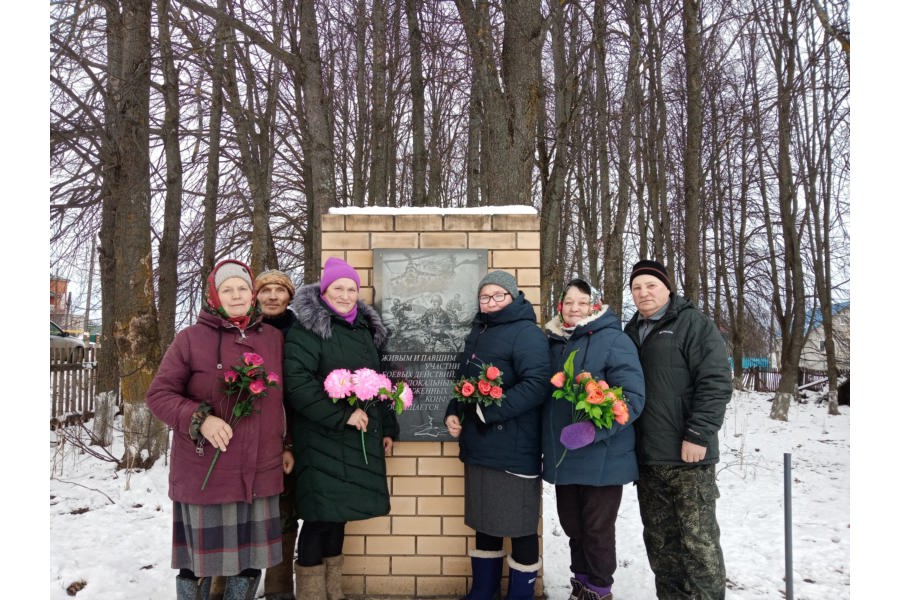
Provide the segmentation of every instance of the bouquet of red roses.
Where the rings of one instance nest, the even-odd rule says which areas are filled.
[[[462,377],[454,384],[452,392],[455,399],[464,403],[477,403],[487,407],[493,404],[499,405],[505,396],[502,387],[502,370],[489,363],[484,363],[478,377]]]
[[[629,411],[621,386],[611,388],[605,380],[596,380],[589,372],[583,371],[574,375],[574,360],[576,350],[570,353],[563,366],[563,370],[553,375],[550,383],[556,388],[551,395],[555,398],[564,399],[573,404],[573,423],[563,428],[559,439],[566,450],[582,448],[593,442],[594,438],[595,428],[611,428],[614,421],[620,424],[628,423]]]

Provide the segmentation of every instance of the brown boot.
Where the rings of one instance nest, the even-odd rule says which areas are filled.
[[[222,576],[214,576],[212,579],[209,595],[209,600],[222,600],[224,595],[226,577]]]
[[[301,600],[327,600],[326,589],[325,568],[324,564],[306,567],[295,564],[294,566],[296,578],[296,597]]]
[[[342,588],[343,566],[344,555],[339,555],[331,557],[325,557],[324,561],[326,569],[325,576],[327,600],[345,600],[346,596],[343,593]]]
[[[295,600],[294,589],[294,545],[296,537],[296,531],[282,533],[282,562],[266,569],[264,581],[265,600]]]

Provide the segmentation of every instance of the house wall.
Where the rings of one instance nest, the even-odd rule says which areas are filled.
[[[833,334],[835,346],[835,353],[836,365],[839,370],[849,370],[850,366],[850,306],[833,316]],[[823,371],[827,370],[827,364],[826,355],[822,345],[825,339],[824,328],[820,324],[811,331],[806,343],[801,351],[800,367],[805,369]]]
[[[474,548],[474,531],[463,523],[463,466],[458,457],[458,443],[453,442],[396,442],[392,456],[387,459],[388,482],[391,495],[391,512],[388,516],[348,523],[345,541],[344,585],[346,593],[363,597],[429,598],[458,597],[465,594],[471,581],[469,550]],[[384,214],[384,209],[375,209],[370,215],[359,209],[332,209],[322,220],[322,264],[331,256],[341,257],[358,270],[361,281],[360,298],[371,304],[377,291],[373,287],[373,249],[419,248],[488,249],[488,270],[503,269],[515,275],[520,289],[534,305],[540,320],[540,220],[535,210],[532,214],[486,214],[482,212],[448,212],[443,214],[405,209],[397,214]],[[539,576],[535,591],[542,596],[542,580]]]

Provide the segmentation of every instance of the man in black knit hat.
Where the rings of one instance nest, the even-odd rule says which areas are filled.
[[[716,499],[719,495],[715,480],[715,465],[719,460],[718,435],[732,391],[730,371],[724,342],[713,321],[687,300],[674,294],[667,270],[660,262],[643,259],[634,265],[630,278],[630,287],[637,311],[624,329],[638,348],[646,385],[646,404],[640,419],[635,422],[639,467],[638,496],[648,559],[655,576],[657,597],[661,599],[725,599],[725,569],[715,511]]]

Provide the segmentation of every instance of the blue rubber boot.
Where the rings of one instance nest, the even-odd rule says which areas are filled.
[[[494,600],[499,593],[504,551],[487,551],[475,549],[470,552],[472,571],[472,585],[469,593],[465,596],[465,600]]]
[[[507,596],[507,600],[533,600],[535,584],[538,575],[538,571],[542,565],[542,561],[529,565],[523,565],[515,561],[510,557],[508,558],[509,570],[509,580]]]

